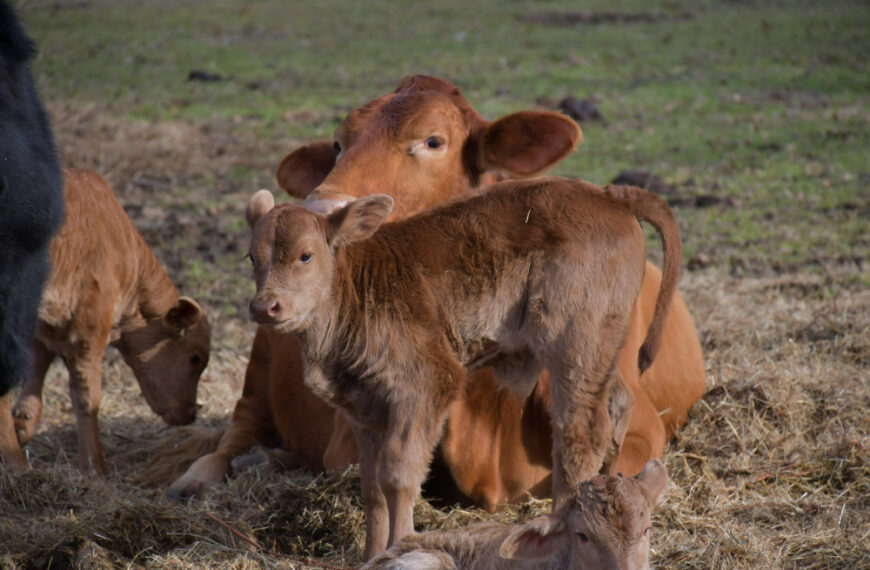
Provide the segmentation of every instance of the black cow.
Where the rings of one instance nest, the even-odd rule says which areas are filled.
[[[35,46],[25,33],[11,6],[4,0],[0,0],[0,398],[29,373],[30,358],[42,288],[49,271],[49,242],[63,221],[62,179],[49,122],[32,80],[29,64],[35,53]]]

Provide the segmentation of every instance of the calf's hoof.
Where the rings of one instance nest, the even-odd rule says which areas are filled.
[[[12,410],[15,432],[19,445],[23,446],[29,442],[36,430],[41,413],[41,406],[35,405],[27,398],[22,401],[16,403]]]

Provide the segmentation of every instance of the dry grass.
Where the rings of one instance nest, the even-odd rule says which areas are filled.
[[[738,278],[715,266],[683,276],[682,289],[696,318],[705,349],[709,390],[693,411],[689,424],[667,448],[665,459],[673,485],[656,514],[653,564],[670,568],[858,568],[870,566],[870,340],[870,295],[857,268],[840,267],[826,272],[772,274],[766,277]],[[138,483],[157,450],[170,450],[195,431],[167,428],[147,408],[128,369],[111,350],[105,363],[101,430],[110,475],[106,482],[83,476],[75,469],[75,433],[63,369],[56,364],[48,374],[45,416],[28,450],[34,469],[20,474],[0,473],[0,567],[159,568],[330,568],[358,564],[364,520],[356,470],[328,477],[301,473],[244,473],[202,500],[182,505],[164,500],[161,487]],[[144,212],[139,206],[160,192],[134,180],[164,180],[170,187],[189,186],[204,197],[171,198],[213,211],[202,224],[222,231],[201,233],[185,247],[154,246],[182,284],[192,288],[179,261],[197,252],[198,243],[245,238],[230,231],[229,216],[241,216],[242,201],[254,187],[271,184],[271,168],[285,149],[276,144],[241,140],[231,151],[216,149],[234,136],[229,126],[123,125],[94,110],[53,107],[66,161],[95,167],[111,180],[138,225],[167,240],[172,237],[171,211]],[[216,325],[214,354],[199,396],[204,406],[197,425],[207,428],[225,425],[240,389],[253,327],[222,308],[216,299],[244,296],[231,281],[220,281],[206,301]],[[419,528],[451,528],[486,519],[525,520],[549,508],[549,502],[537,500],[490,516],[478,511],[440,511],[420,502],[415,517]],[[220,178],[241,162],[266,174],[252,176],[250,188]],[[218,191],[208,197],[210,176]]]

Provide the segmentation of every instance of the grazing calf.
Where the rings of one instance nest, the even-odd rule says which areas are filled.
[[[667,475],[661,460],[655,459],[648,462],[640,474],[633,478],[607,475],[599,475],[579,486],[571,501],[552,514],[541,516],[522,525],[510,525],[485,523],[450,531],[435,531],[406,537],[364,566],[361,570],[447,570],[456,569],[481,570],[551,570],[611,568],[629,570],[649,569],[650,526],[651,513],[667,483]]]
[[[276,208],[268,190],[255,194],[246,214],[253,231],[250,250],[258,292],[249,307],[254,320],[300,336],[307,384],[317,394],[350,415],[359,448],[363,491],[367,507],[366,558],[413,531],[412,507],[436,445],[448,407],[465,386],[466,368],[493,365],[498,383],[523,396],[530,394],[543,368],[548,368],[551,379],[553,434],[553,493],[557,505],[566,499],[566,490],[597,474],[607,459],[616,460],[614,425],[625,425],[621,418],[610,419],[610,391],[623,382],[615,365],[643,277],[646,249],[638,218],[652,223],[661,234],[665,253],[664,277],[653,322],[637,359],[644,370],[656,354],[667,307],[676,285],[681,252],[679,232],[671,210],[657,197],[638,188],[614,187],[606,191],[586,182],[544,178],[533,182],[504,182],[477,196],[378,228],[394,204],[389,196],[377,195],[353,201],[325,217],[289,203]]]
[[[79,462],[82,469],[104,474],[106,470],[98,437],[97,415],[101,396],[101,361],[107,343],[115,346],[133,371],[149,406],[170,425],[186,424],[195,420],[197,383],[209,359],[210,328],[200,306],[190,298],[181,296],[102,178],[91,171],[66,169],[64,189],[67,209],[66,221],[51,245],[52,270],[40,305],[32,374],[25,383],[14,409],[16,432],[22,445],[30,439],[41,416],[43,380],[48,368],[56,355],[62,358],[70,374],[70,391],[78,426]]]
[[[9,390],[21,382],[29,370],[33,338],[42,288],[49,271],[49,242],[63,220],[61,176],[49,123],[35,88],[29,68],[35,49],[8,2],[0,0],[0,455],[10,467],[26,467],[26,460],[16,442],[9,407]]]

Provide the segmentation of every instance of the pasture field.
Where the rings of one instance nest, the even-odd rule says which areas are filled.
[[[147,408],[131,373],[113,350],[107,353],[100,429],[110,475],[104,482],[77,472],[74,422],[62,365],[49,370],[43,421],[27,450],[34,469],[18,475],[0,469],[0,568],[332,568],[358,565],[364,524],[357,472],[318,477],[306,472],[242,474],[204,499],[180,505],[163,499],[163,489],[178,473],[149,472],[152,459],[193,435],[226,426],[241,389],[254,327],[247,319],[247,304],[254,290],[248,263],[244,205],[255,190],[268,187],[280,198],[273,171],[284,154],[311,140],[328,138],[348,110],[395,87],[405,74],[426,73],[452,80],[483,115],[492,119],[521,108],[554,109],[566,95],[593,100],[602,118],[583,122],[584,143],[554,171],[604,184],[626,169],[650,170],[665,180],[684,238],[684,271],[680,282],[705,348],[708,390],[664,456],[673,484],[655,515],[652,564],[664,568],[870,568],[870,118],[870,6],[863,0],[690,1],[438,0],[426,3],[336,0],[309,2],[217,0],[26,0],[15,2],[40,50],[34,72],[52,118],[63,163],[92,168],[108,179],[131,217],[181,290],[203,304],[213,325],[213,354],[200,389],[201,412],[194,428],[168,428]],[[493,515],[473,510],[435,508],[420,500],[415,511],[418,529],[451,528],[486,519],[523,520],[549,508],[549,501],[530,501]],[[221,76],[219,81],[189,81],[194,70]],[[660,247],[650,240],[654,260]]]

